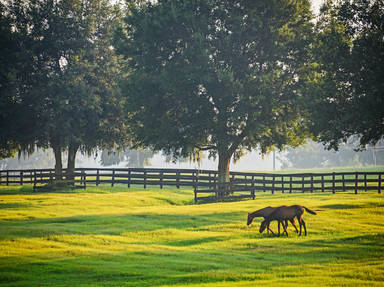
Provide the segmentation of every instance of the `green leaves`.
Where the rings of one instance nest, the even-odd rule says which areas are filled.
[[[20,128],[25,120],[30,123],[29,130],[33,135],[28,136],[20,129],[13,135],[8,135],[9,139],[30,145],[46,146],[51,145],[60,151],[72,145],[86,151],[100,146],[105,147],[127,141],[126,125],[123,121],[123,102],[118,85],[123,61],[116,56],[112,44],[112,31],[120,20],[121,15],[117,6],[112,6],[108,0],[89,1],[85,0],[78,1],[64,0],[62,1],[10,1],[1,17],[9,16],[7,27],[16,40],[16,45],[21,51],[15,57],[18,63],[24,60],[24,65],[13,65],[17,82],[16,93],[18,102],[10,105],[12,109],[19,105],[13,127]],[[12,117],[7,117],[5,122],[12,122]]]
[[[314,83],[310,86],[315,95],[309,97],[314,133],[320,136],[321,141],[329,143],[331,147],[337,148],[340,141],[345,141],[354,134],[361,138],[360,143],[362,147],[368,144],[374,144],[384,136],[384,117],[382,92],[384,88],[383,84],[384,70],[379,63],[383,62],[384,48],[383,38],[384,4],[382,0],[372,1],[356,1],[338,1],[334,3],[330,2],[322,9],[323,13],[317,25],[317,38],[313,49],[316,63]]]
[[[240,156],[243,149],[260,148],[264,151],[276,144],[279,148],[300,142],[294,135],[302,139],[304,126],[298,122],[301,118],[301,112],[294,106],[299,97],[298,89],[307,60],[308,44],[312,38],[311,31],[312,27],[308,1],[237,1],[202,0],[198,1],[161,1],[132,9],[126,18],[125,25],[119,29],[117,49],[127,60],[131,73],[126,80],[124,91],[127,101],[126,109],[130,116],[129,123],[133,128],[137,143],[177,154],[187,155],[196,147],[204,149],[211,146],[212,155],[221,150],[230,157],[235,153]]]

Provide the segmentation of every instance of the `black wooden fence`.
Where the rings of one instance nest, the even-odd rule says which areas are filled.
[[[195,192],[195,201],[209,197],[199,197],[200,193],[218,198],[222,195],[229,192],[234,196],[255,198],[255,192],[280,192],[284,193],[301,192],[334,192],[353,191],[357,193],[361,191],[376,191],[380,194],[383,187],[384,172],[344,172],[322,173],[307,173],[287,174],[230,172],[231,182],[225,185],[218,185],[218,171],[208,170],[140,168],[76,168],[74,183],[76,187],[86,188],[87,185],[95,185],[108,184],[112,186],[122,183],[128,187],[132,185],[153,186],[174,186],[178,187],[185,186],[193,187]],[[6,170],[0,171],[0,185],[14,185],[33,184],[34,188],[55,181],[55,173],[53,169],[35,169],[31,170]]]

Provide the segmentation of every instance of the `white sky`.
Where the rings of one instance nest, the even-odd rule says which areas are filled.
[[[319,9],[322,3],[324,3],[325,0],[311,0],[312,4],[312,8],[316,15],[317,13],[318,15]]]

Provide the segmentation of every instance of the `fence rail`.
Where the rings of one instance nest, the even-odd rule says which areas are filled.
[[[241,196],[245,193],[254,198],[254,193],[258,191],[275,193],[276,192],[330,192],[334,193],[342,191],[372,191],[382,192],[383,186],[384,171],[382,172],[350,172],[285,174],[263,173],[230,172],[231,183],[225,190],[229,189]],[[152,185],[163,187],[164,186],[189,186],[194,187],[196,200],[200,199],[197,194],[219,194],[222,188],[218,188],[218,172],[211,170],[177,169],[131,168],[76,168],[74,181],[75,186],[84,188],[88,185],[110,184],[112,187],[116,184],[132,185],[141,185],[145,187]],[[15,185],[32,184],[35,188],[44,184],[51,183],[55,180],[55,169],[33,169],[29,170],[0,170],[0,185]]]

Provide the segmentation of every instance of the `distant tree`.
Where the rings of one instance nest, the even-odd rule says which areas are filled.
[[[340,144],[338,151],[327,150],[321,143],[310,141],[303,146],[296,148],[288,148],[283,154],[282,152],[279,159],[282,163],[282,168],[312,168],[323,167],[356,166],[370,165],[374,164],[373,153],[372,148],[365,151],[356,151],[360,142],[358,141],[350,139],[347,143]],[[384,165],[384,151],[379,151],[376,156],[376,164],[380,165]],[[380,146],[384,144],[379,142]]]
[[[21,35],[17,43],[23,47],[25,56],[32,55],[32,60],[29,64],[27,72],[17,78],[22,84],[17,86],[17,101],[10,106],[15,110],[17,106],[23,107],[26,112],[22,119],[26,119],[31,125],[30,130],[34,131],[33,137],[24,138],[22,122],[18,120],[19,112],[14,116],[6,117],[4,122],[11,125],[16,132],[15,138],[9,135],[8,139],[27,143],[31,146],[52,147],[55,155],[55,167],[57,178],[61,178],[62,168],[62,150],[68,150],[67,178],[72,178],[74,170],[77,150],[89,151],[96,147],[111,146],[126,139],[126,127],[122,121],[123,117],[121,109],[123,102],[117,83],[120,75],[120,63],[111,44],[112,31],[119,20],[120,12],[117,6],[113,6],[106,0],[84,0],[76,1],[70,0],[52,1],[32,0],[34,1],[9,1],[4,15],[9,15],[11,20],[8,27],[12,27],[12,34]]]
[[[219,181],[229,181],[229,167],[231,158],[239,159],[245,150],[260,149],[264,153],[271,149],[300,144],[307,135],[301,112],[297,104],[301,99],[299,88],[306,74],[307,51],[312,35],[312,18],[309,1],[270,0],[244,1],[212,0],[184,1],[161,0],[149,1],[130,10],[116,38],[118,52],[125,56],[131,73],[123,89],[128,102],[126,108],[137,144],[178,156],[187,156],[199,151],[209,150],[211,156],[218,156]]]
[[[25,154],[21,154],[14,158],[9,158],[0,160],[0,169],[32,169],[51,168],[55,161],[55,159],[51,150],[36,149],[31,155]]]
[[[384,136],[384,39],[384,0],[338,0],[336,1],[328,1],[321,10],[321,16],[317,25],[317,36],[314,47],[314,77],[308,87],[310,96],[308,102],[311,111],[312,123],[312,131],[324,142],[335,148],[342,142],[346,142],[350,136],[355,135],[360,136],[360,146],[373,145]]]
[[[145,166],[150,164],[150,161],[153,156],[153,152],[149,150],[133,150],[127,149],[119,152],[115,151],[102,150],[100,162],[102,166],[107,166],[116,165],[121,162],[125,162],[127,167],[135,167],[142,168]]]

